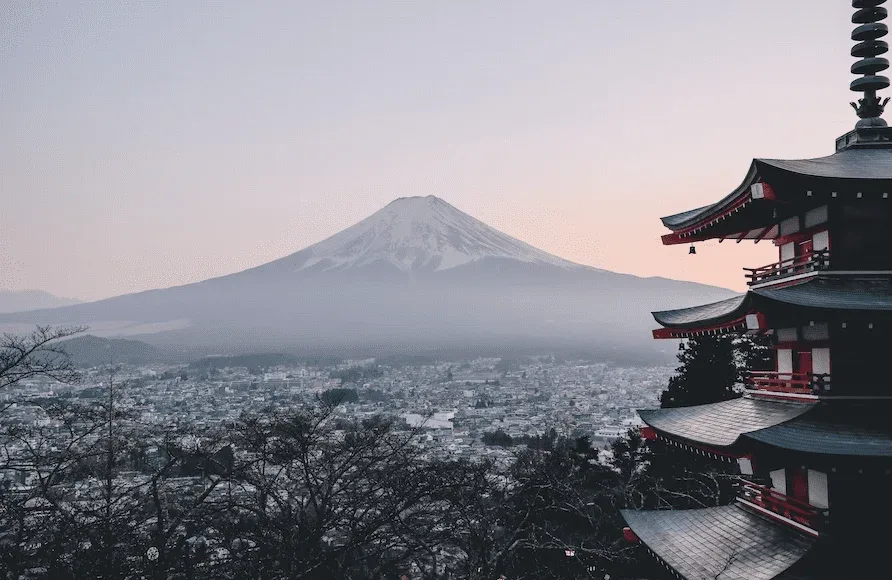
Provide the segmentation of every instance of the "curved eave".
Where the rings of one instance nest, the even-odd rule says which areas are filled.
[[[734,190],[716,203],[661,218],[663,225],[674,232],[678,233],[687,231],[693,227],[706,225],[711,219],[727,214],[734,209],[746,204],[747,200],[752,201],[752,187],[758,179],[757,165],[754,159],[743,182]]]
[[[750,290],[748,293],[718,302],[681,309],[653,312],[653,317],[663,328],[654,331],[654,338],[680,338],[727,333],[761,333],[770,329],[766,319],[781,315],[789,315],[792,307],[828,311],[892,312],[892,279],[887,275],[876,276],[823,273],[804,281],[791,284],[771,286]]]
[[[651,313],[656,321],[664,327],[653,331],[654,339],[676,339],[726,334],[759,333],[767,330],[764,316],[753,309],[749,295],[745,294],[714,303],[682,309]]]
[[[727,401],[697,406],[649,410],[641,410],[637,412],[645,423],[662,435],[711,447],[727,449],[735,445],[742,435],[784,423],[807,412],[813,407],[815,403],[804,403],[755,399],[742,397]]]
[[[744,437],[776,448],[803,453],[834,456],[882,458],[887,459],[892,458],[892,425],[889,420],[892,409],[889,405],[879,405],[875,402],[868,404],[846,404],[841,401],[818,406],[806,413],[787,422],[748,433]]]
[[[814,545],[814,541],[783,526],[776,525],[736,505],[700,509],[649,511],[621,510],[621,514],[631,529],[648,550],[680,577],[689,580],[714,580],[718,578],[760,580],[773,580],[800,561]]]
[[[665,245],[681,244],[709,239],[730,237],[755,239],[767,236],[769,232],[757,227],[765,222],[771,215],[769,202],[775,198],[774,190],[760,178],[755,160],[741,185],[717,203],[662,218],[663,225],[673,232],[662,236],[662,240]]]
[[[663,243],[667,245],[688,243],[718,238],[757,239],[774,237],[770,229],[774,201],[786,196],[783,192],[794,183],[809,184],[801,191],[794,189],[793,194],[805,193],[804,189],[813,188],[821,189],[822,183],[834,191],[837,187],[883,191],[892,191],[892,148],[864,148],[844,150],[826,157],[800,160],[754,159],[744,180],[735,190],[714,204],[662,218],[662,224],[673,232],[662,236]]]
[[[694,326],[705,326],[719,325],[733,321],[745,316],[750,308],[749,294],[742,294],[728,299],[708,304],[679,309],[653,312],[652,314],[657,323],[666,328],[688,328]]]
[[[761,172],[783,172],[789,176],[799,178],[857,182],[864,184],[868,182],[874,186],[885,186],[892,185],[892,148],[882,147],[843,150],[824,157],[800,160],[763,159],[753,160]]]
[[[759,313],[748,313],[743,316],[712,325],[699,325],[689,328],[663,328],[652,330],[654,339],[677,339],[694,338],[704,336],[715,336],[727,334],[758,334],[764,327],[764,316]]]

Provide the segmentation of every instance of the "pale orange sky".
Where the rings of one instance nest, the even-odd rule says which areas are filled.
[[[64,296],[91,299],[195,281],[244,269],[289,254],[347,227],[400,196],[434,194],[495,227],[543,249],[583,264],[646,276],[659,275],[743,289],[742,268],[776,260],[771,243],[701,244],[695,257],[684,246],[662,247],[659,217],[714,202],[741,182],[752,157],[814,157],[832,153],[834,138],[855,126],[849,90],[851,3],[841,0],[658,1],[622,2],[329,2],[86,2],[42,3],[14,0],[0,6],[0,178],[0,289],[40,288]]]

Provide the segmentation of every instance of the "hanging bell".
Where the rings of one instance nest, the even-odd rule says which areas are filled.
[[[696,253],[696,249],[694,245],[692,244],[689,249],[689,255],[695,255]]]

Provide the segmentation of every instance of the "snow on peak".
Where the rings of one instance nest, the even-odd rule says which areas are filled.
[[[532,263],[548,264],[572,270],[581,266],[540,250],[495,229],[459,210],[436,196],[423,197],[405,197],[397,199],[362,221],[300,252],[309,258],[299,266],[299,270],[314,267],[325,270],[339,270],[383,262],[389,263],[404,271],[423,269],[434,270],[445,270],[486,258],[506,258]]]

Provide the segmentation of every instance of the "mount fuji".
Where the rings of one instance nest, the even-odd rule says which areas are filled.
[[[248,270],[187,285],[131,294],[95,302],[15,314],[0,314],[0,325],[6,328],[31,324],[87,324],[96,335],[137,337],[151,343],[213,351],[250,352],[273,349],[319,354],[410,354],[440,352],[495,353],[570,349],[624,362],[663,359],[675,347],[651,341],[649,311],[718,300],[732,296],[732,291],[693,283],[620,274],[573,263],[533,247],[491,227],[434,196],[399,198],[360,222],[320,242],[288,256]]]
[[[368,218],[327,239],[285,259],[299,270],[313,269],[323,271],[355,269],[373,265],[389,265],[402,272],[446,270],[486,259],[505,259],[530,264],[550,265],[565,269],[573,269],[582,267],[542,251],[503,233],[464,213],[436,196],[399,198]]]

